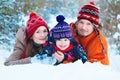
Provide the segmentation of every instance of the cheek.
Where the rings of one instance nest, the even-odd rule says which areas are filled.
[[[56,42],[56,46],[59,46],[61,44],[58,42]]]
[[[85,26],[84,28],[83,26],[83,24],[82,26],[79,22],[79,25],[78,23],[76,28],[79,32],[79,30],[86,30]]]
[[[89,33],[92,33],[94,31],[93,27],[89,27],[88,29]]]
[[[77,23],[76,26],[77,31],[80,25],[81,27],[81,25]]]
[[[68,42],[66,43],[67,47],[70,46],[70,42]]]
[[[38,35],[34,35],[32,38],[35,43],[40,44],[44,44],[45,42],[45,40],[41,40]]]
[[[34,40],[39,37],[38,36],[37,33],[36,35],[35,33],[32,37],[33,41]]]
[[[45,37],[47,38],[48,34],[49,33],[45,33]]]
[[[32,36],[34,37],[32,38],[35,43],[39,42],[36,40],[38,40],[36,36]]]

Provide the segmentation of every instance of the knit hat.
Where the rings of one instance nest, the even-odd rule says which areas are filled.
[[[28,39],[32,36],[37,29],[37,28],[41,26],[45,26],[47,29],[49,33],[49,30],[46,22],[44,21],[46,20],[44,20],[39,16],[35,13],[33,12],[31,12],[29,16],[29,18],[27,22],[27,29],[26,27],[27,37]]]
[[[99,23],[99,11],[97,7],[95,6],[94,2],[89,2],[89,4],[83,6],[79,12],[77,18],[78,20],[82,19],[86,19],[93,23],[93,24],[98,25]]]
[[[71,39],[72,37],[72,35],[69,24],[63,20],[65,20],[65,17],[62,15],[58,15],[56,18],[56,19],[58,23],[52,30],[52,33],[54,40],[58,40],[62,38],[66,38]]]

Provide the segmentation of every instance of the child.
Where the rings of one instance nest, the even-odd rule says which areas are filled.
[[[73,62],[79,59],[81,59],[84,64],[87,60],[86,53],[80,45],[76,42],[72,36],[72,35],[69,24],[64,21],[65,17],[62,15],[58,15],[56,18],[58,22],[58,24],[51,30],[48,40],[50,44],[44,48],[44,49],[41,55],[39,54],[38,53],[35,57],[31,58],[32,63],[33,62],[37,61],[44,64],[51,64],[53,65],[62,63],[66,64],[65,63]],[[56,52],[59,51],[63,53],[64,54],[64,58],[63,61],[59,62],[58,63],[56,59],[52,57],[52,53],[53,54]],[[48,56],[50,57],[47,57]]]

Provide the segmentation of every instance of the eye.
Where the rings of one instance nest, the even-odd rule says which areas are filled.
[[[45,30],[43,32],[45,33],[49,31]]]
[[[68,39],[64,39],[64,41],[68,41]]]
[[[67,41],[67,39],[63,40],[66,41]]]
[[[36,31],[36,33],[40,33],[40,31]]]
[[[83,24],[83,21],[79,21],[79,23]]]
[[[87,25],[91,25],[91,23],[87,23]]]

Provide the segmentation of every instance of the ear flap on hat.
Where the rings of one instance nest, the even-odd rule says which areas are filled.
[[[79,21],[77,21],[74,23],[69,24],[72,26],[72,32],[77,34],[74,35],[78,35],[78,31],[76,27],[77,26],[77,22]]]

